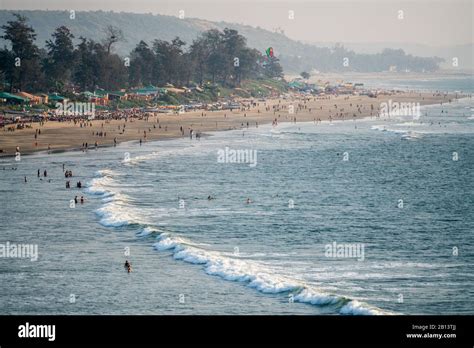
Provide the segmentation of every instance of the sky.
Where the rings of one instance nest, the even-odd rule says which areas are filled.
[[[293,0],[289,1],[259,0],[69,0],[0,0],[0,9],[15,10],[73,10],[77,11],[98,10],[121,12],[148,13],[179,16],[180,12],[186,17],[245,24],[270,30],[282,31],[290,38],[306,42],[378,43],[406,43],[439,46],[459,45],[473,43],[474,17],[473,0],[412,0],[408,1],[382,0]]]

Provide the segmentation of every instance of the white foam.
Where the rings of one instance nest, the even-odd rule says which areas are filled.
[[[294,300],[300,302],[305,303],[309,303],[315,305],[321,305],[336,304],[342,300],[342,298],[328,294],[322,293],[315,293],[308,289],[303,289],[298,295],[294,296]]]
[[[351,300],[341,308],[339,312],[340,314],[351,315],[393,315],[394,313],[383,311],[377,308],[368,305],[364,303],[360,302],[356,300]]]
[[[165,237],[162,237],[159,242],[158,242],[154,244],[153,245],[156,250],[162,251],[176,248],[177,246],[178,248],[178,243],[173,240],[173,239]]]
[[[149,227],[145,227],[136,234],[137,237],[145,237],[153,234],[162,232],[161,230]]]
[[[250,287],[255,289],[263,293],[270,293],[275,294],[289,292],[293,293],[294,301],[304,303],[315,305],[335,305],[345,303],[339,310],[339,314],[366,315],[371,315],[392,314],[390,313],[356,300],[351,300],[344,297],[325,293],[317,289],[308,286],[296,280],[278,275],[272,270],[255,261],[239,259],[225,256],[221,253],[214,251],[209,251],[189,245],[189,242],[180,237],[173,237],[166,233],[162,233],[157,238],[158,242],[152,245],[157,251],[172,251],[175,259],[194,264],[202,264],[206,273],[210,275],[218,276],[226,280],[246,283]]]
[[[371,126],[372,131],[373,130],[383,131],[400,134],[404,134],[408,132],[410,130],[398,129],[390,128],[385,125],[375,125]]]
[[[96,210],[96,214],[101,217],[100,223],[104,226],[109,227],[119,227],[127,225],[133,223],[133,216],[131,216],[125,212],[119,211],[114,203],[110,203]]]

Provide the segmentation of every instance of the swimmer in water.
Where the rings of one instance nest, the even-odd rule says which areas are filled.
[[[249,204],[253,202],[249,199],[251,198],[247,198],[246,203]]]
[[[126,272],[131,273],[131,265],[128,260],[126,260],[124,266],[124,268],[128,271]]]

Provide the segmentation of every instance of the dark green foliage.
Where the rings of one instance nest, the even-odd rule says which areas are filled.
[[[59,26],[53,33],[51,39],[46,41],[46,51],[41,51],[34,43],[36,36],[34,29],[28,25],[25,17],[16,14],[15,19],[2,26],[5,34],[1,37],[10,42],[11,49],[5,48],[0,51],[1,64],[0,71],[4,86],[8,86],[10,90],[27,90],[31,92],[37,92],[45,89],[63,94],[75,91],[93,91],[99,88],[110,90],[151,85],[164,86],[171,84],[176,87],[198,85],[209,83],[230,87],[238,87],[243,79],[282,77],[282,69],[276,58],[269,60],[263,57],[257,50],[248,48],[246,44],[246,39],[235,30],[226,28],[222,32],[214,29],[205,32],[187,47],[185,42],[178,37],[168,41],[155,39],[150,46],[141,40],[127,57],[122,58],[113,52],[113,45],[124,40],[123,33],[117,28],[109,25],[104,31],[106,36],[101,42],[81,37],[78,44],[74,47],[74,36],[66,26]],[[180,97],[168,95],[169,103],[179,102]],[[17,68],[14,63],[17,57],[21,57],[21,67]]]

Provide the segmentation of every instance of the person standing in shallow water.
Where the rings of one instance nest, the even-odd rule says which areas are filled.
[[[129,261],[127,260],[126,259],[124,266],[124,268],[128,271],[126,272],[131,273],[131,265]]]

